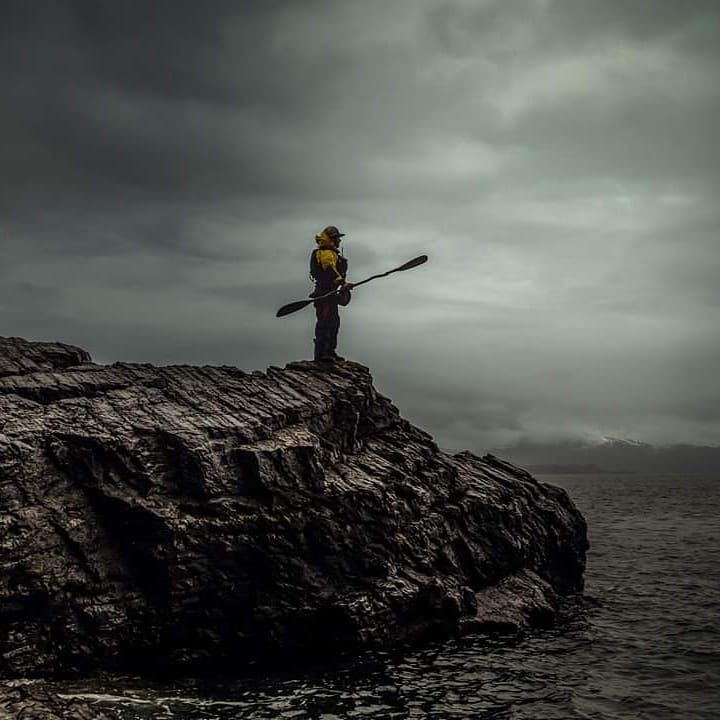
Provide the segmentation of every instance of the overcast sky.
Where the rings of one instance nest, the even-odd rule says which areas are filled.
[[[351,281],[388,269],[424,252],[431,257],[427,266],[359,288],[343,316],[339,351],[371,367],[378,388],[445,447],[483,449],[518,441],[619,436],[659,443],[720,441],[720,3],[713,0],[246,0],[0,0],[0,334],[74,343],[86,347],[97,361],[234,364],[250,371],[312,356],[313,311],[275,319],[277,306],[308,294],[307,263],[315,232],[332,223],[344,232]]]

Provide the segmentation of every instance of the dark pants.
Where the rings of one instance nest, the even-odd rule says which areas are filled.
[[[335,352],[337,344],[337,337],[340,325],[340,319],[337,301],[335,298],[325,300],[316,302],[315,305],[317,321],[315,329],[315,351],[314,356],[316,360],[323,356],[331,355]]]

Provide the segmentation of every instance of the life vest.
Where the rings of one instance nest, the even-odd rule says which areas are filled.
[[[337,287],[339,277],[344,280],[346,276],[348,263],[346,259],[333,248],[322,248],[311,251],[310,260],[310,276],[315,282],[318,288],[326,288],[330,290]],[[329,256],[328,253],[332,253],[334,257]]]

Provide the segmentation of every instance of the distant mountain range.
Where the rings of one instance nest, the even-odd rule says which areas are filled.
[[[674,472],[720,473],[720,446],[701,446],[682,444],[667,446],[657,446],[628,439],[607,438],[597,443],[569,441],[552,444],[521,443],[515,446],[491,449],[490,453],[536,473],[609,473]]]

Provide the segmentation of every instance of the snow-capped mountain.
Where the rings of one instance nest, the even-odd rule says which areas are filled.
[[[596,442],[569,441],[547,444],[528,442],[520,443],[515,446],[491,449],[491,453],[534,471],[571,472],[720,472],[720,446],[698,446],[685,444],[657,446],[627,438],[606,437]]]

